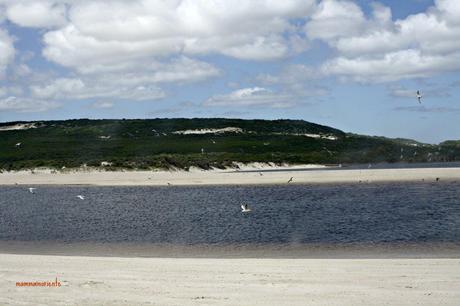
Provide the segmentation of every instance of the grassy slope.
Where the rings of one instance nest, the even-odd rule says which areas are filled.
[[[43,122],[41,127],[35,129],[4,131],[0,131],[0,168],[8,170],[41,167],[78,167],[82,165],[97,166],[103,161],[113,162],[113,168],[167,168],[171,166],[186,168],[193,165],[206,169],[211,166],[222,167],[230,165],[232,161],[255,162],[323,163],[348,163],[414,161],[440,161],[460,159],[460,147],[457,142],[448,142],[437,146],[418,144],[414,147],[414,141],[402,139],[394,139],[348,134],[336,129],[298,120],[279,120],[273,121],[259,120],[215,119],[162,119],[140,120],[84,120],[50,121]],[[171,133],[179,130],[236,127],[243,129],[246,133],[236,133],[193,135],[180,135]],[[337,136],[337,140],[320,139],[295,135],[305,133]],[[14,147],[17,142],[22,142],[21,148]],[[111,136],[110,139],[101,139],[100,136]],[[1,127],[15,123],[1,123]],[[205,154],[200,154],[203,147]]]

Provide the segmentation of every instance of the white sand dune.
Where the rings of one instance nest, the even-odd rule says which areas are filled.
[[[5,126],[0,126],[0,133],[1,131],[20,130],[33,129],[38,127],[36,123],[19,123],[17,124]]]
[[[148,258],[92,257],[0,254],[0,305],[7,305],[265,305],[458,305],[460,300],[460,259],[270,259]],[[16,287],[16,282],[27,281],[53,281],[57,278],[62,287]]]
[[[231,185],[286,184],[290,177],[293,177],[292,184],[363,182],[418,181],[435,181],[437,177],[441,180],[460,180],[460,168],[419,168],[415,169],[376,169],[354,170],[326,170],[292,171],[286,169],[282,171],[264,172],[262,176],[257,172],[213,171],[157,171],[90,171],[64,172],[36,171],[32,174],[26,171],[0,173],[0,185],[12,185],[17,184],[21,185],[40,184],[73,185],[83,184],[90,185],[111,185],[115,186],[138,185],[164,186],[168,183],[175,185]]]

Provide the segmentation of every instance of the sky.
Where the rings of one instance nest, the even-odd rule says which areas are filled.
[[[430,143],[460,138],[460,0],[383,0],[379,1],[355,0],[129,0],[0,0],[0,122],[84,118],[146,118],[209,117],[275,119],[301,119],[361,134],[408,138]],[[417,89],[423,94],[421,105],[416,99]]]

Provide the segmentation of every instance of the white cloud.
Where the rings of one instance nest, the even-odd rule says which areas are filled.
[[[8,34],[8,33],[0,28],[0,76],[1,78],[6,69],[7,65],[11,63],[13,61],[15,53],[15,49],[13,45],[13,40]]]
[[[245,88],[236,90],[228,94],[215,95],[206,100],[203,104],[205,106],[230,106],[234,107],[241,106],[261,106],[275,108],[287,108],[295,105],[295,101],[291,100],[295,97],[290,95],[274,92],[268,89],[260,87],[255,87],[251,88]]]
[[[131,100],[136,101],[161,99],[166,95],[160,88],[153,86],[117,86],[116,84],[106,83],[108,84],[98,83],[86,82],[78,78],[59,78],[44,86],[35,85],[30,88],[33,96],[40,99],[82,99],[105,98],[115,98],[123,100]]]
[[[113,102],[103,101],[98,101],[92,104],[93,109],[94,108],[101,109],[108,109],[113,108],[114,104]]]
[[[351,1],[327,0],[323,0],[318,6],[310,21],[306,24],[305,28],[307,33],[310,38],[315,39],[315,38],[327,41],[341,37],[345,37],[353,35],[362,31],[365,23],[365,17],[359,6]]]
[[[28,112],[42,112],[50,110],[56,108],[60,106],[60,104],[54,101],[35,100],[35,99],[19,97],[9,96],[10,97],[0,99],[0,110],[3,111]]]
[[[139,0],[126,2],[120,1],[99,1],[78,1],[71,5],[69,11],[69,23],[64,27],[44,34],[45,49],[43,53],[48,59],[69,67],[77,67],[87,64],[104,64],[153,56],[157,57],[183,54],[190,55],[218,53],[241,59],[260,60],[269,60],[284,57],[293,52],[301,52],[302,45],[300,36],[284,35],[295,32],[295,27],[290,18],[306,18],[315,4],[315,0],[288,0],[282,1],[269,0],[239,1],[215,0],[177,0],[157,1]]]
[[[161,83],[174,82],[179,83],[200,81],[220,75],[220,70],[208,63],[182,56],[167,62],[145,61],[134,61],[125,63],[121,65],[111,66],[98,66],[94,67],[88,66],[79,71],[90,75],[94,73],[96,78],[98,74],[102,74],[105,81],[113,83],[127,84]],[[108,71],[105,73],[102,71]]]
[[[79,76],[68,78],[56,78],[50,81],[44,82],[37,82],[29,88],[34,97],[42,99],[84,99],[105,98],[135,101],[150,100],[155,100],[165,97],[165,92],[156,84],[172,82],[178,83],[200,81],[220,74],[219,70],[213,66],[207,63],[195,60],[183,56],[174,59],[166,63],[162,63],[154,61],[145,62],[139,61],[133,61],[125,62],[115,65],[92,65],[81,67]]]
[[[381,82],[396,81],[405,78],[415,78],[431,76],[437,73],[448,71],[454,71],[460,69],[460,52],[449,54],[449,56],[439,55],[427,55],[419,50],[413,49],[407,49],[399,51],[385,54],[379,57],[368,57],[364,56],[352,58],[340,57],[325,63],[322,68],[322,73],[348,77],[356,81],[363,82]]]
[[[320,71],[327,75],[336,75],[362,82],[380,82],[393,81],[408,78],[428,77],[438,73],[449,71],[455,71],[460,69],[460,3],[456,0],[441,0],[435,1],[435,6],[422,13],[411,15],[403,19],[393,21],[390,9],[380,4],[374,4],[372,16],[366,18],[360,8],[350,1],[324,0],[318,7],[311,20],[306,26],[306,30],[310,37],[323,40],[338,51],[338,56],[326,62]]]
[[[66,22],[66,6],[62,3],[55,3],[58,1],[34,1],[21,0],[17,1],[9,1],[6,10],[6,15],[9,20],[23,27],[51,28],[64,25]]]
[[[317,68],[300,64],[293,64],[283,67],[279,73],[275,75],[269,74],[260,74],[254,80],[260,84],[267,85],[279,85],[283,88],[282,92],[288,92],[293,96],[297,97],[297,99],[302,99],[310,97],[315,97],[327,95],[329,91],[327,88],[319,84],[318,80],[324,77],[324,75]]]

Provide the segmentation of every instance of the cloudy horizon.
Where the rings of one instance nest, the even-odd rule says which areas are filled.
[[[359,1],[339,0],[236,0],[135,0],[131,1],[83,0],[0,0],[0,121],[68,119],[80,118],[230,117],[268,119],[301,119],[356,133],[409,138],[431,143],[460,138],[460,2],[456,0]],[[418,104],[415,94],[418,89],[423,93],[422,104]]]

